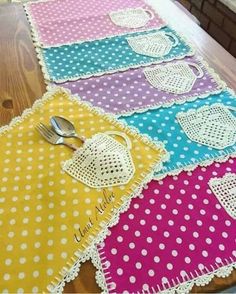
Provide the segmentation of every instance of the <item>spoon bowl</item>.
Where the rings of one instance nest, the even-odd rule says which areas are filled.
[[[85,138],[84,137],[77,134],[74,126],[71,122],[63,117],[57,116],[53,116],[50,118],[50,122],[55,132],[60,136],[69,138],[70,137],[74,137],[79,139],[83,142],[85,142]]]

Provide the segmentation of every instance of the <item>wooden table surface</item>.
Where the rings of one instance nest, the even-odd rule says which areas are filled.
[[[1,4],[0,7],[0,126],[9,123],[12,118],[21,114],[25,108],[31,107],[34,101],[42,96],[46,89],[40,67],[38,63],[33,44],[31,40],[30,29],[23,9],[21,4]],[[199,54],[203,56],[212,67],[217,71],[230,87],[236,89],[236,59],[229,54],[194,22],[180,7],[169,0],[155,0],[156,5],[159,5],[159,9],[162,14],[174,28],[183,33],[196,47]],[[90,262],[86,262],[81,268],[78,278],[71,282],[65,286],[65,292],[95,293],[100,291],[95,281],[95,269]],[[236,269],[229,277],[224,279],[216,278],[208,285],[204,287],[194,287],[191,293],[196,293],[217,292],[228,287],[236,284]]]

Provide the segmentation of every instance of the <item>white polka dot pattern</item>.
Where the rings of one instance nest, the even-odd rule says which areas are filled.
[[[0,131],[0,168],[1,172],[0,183],[0,240],[2,245],[1,252],[0,292],[19,293],[47,292],[47,286],[57,283],[64,268],[68,269],[75,259],[81,263],[81,253],[104,235],[109,222],[121,213],[120,207],[128,202],[134,191],[139,190],[151,175],[154,169],[161,161],[164,151],[152,142],[133,132],[114,118],[91,108],[87,104],[78,101],[77,97],[72,97],[62,88],[56,88],[34,103],[33,109],[28,109],[21,118],[14,120],[9,127],[3,127]],[[62,170],[61,163],[72,157],[72,151],[64,146],[58,146],[52,145],[42,138],[35,128],[40,121],[48,124],[52,115],[62,115],[72,121],[79,133],[87,138],[91,138],[94,134],[108,131],[125,133],[131,142],[132,147],[130,151],[136,172],[128,184],[104,189],[93,189],[77,181]],[[81,143],[75,139],[67,139],[79,147]],[[118,136],[117,140],[122,141]]]
[[[161,178],[168,174],[178,173],[185,169],[192,169],[198,165],[203,164],[207,165],[218,158],[221,158],[225,156],[235,156],[236,152],[236,145],[234,144],[221,150],[213,148],[212,147],[203,145],[189,139],[189,138],[181,127],[176,118],[177,114],[182,112],[184,113],[191,109],[197,110],[202,107],[208,107],[216,103],[224,104],[225,106],[234,108],[236,105],[236,98],[232,92],[222,91],[220,94],[212,95],[205,99],[199,99],[194,102],[182,104],[183,105],[174,105],[169,108],[163,108],[155,110],[149,110],[144,113],[138,113],[126,117],[122,117],[126,122],[138,128],[142,133],[147,134],[154,139],[160,140],[166,144],[166,148],[170,152],[171,160],[165,163],[163,168],[160,172],[156,174],[156,178]]]
[[[107,285],[113,285],[113,292],[120,293],[140,293],[145,290],[153,293],[164,291],[168,292],[170,288],[216,270],[225,265],[236,262],[236,252],[235,247],[236,233],[235,228],[236,220],[231,218],[214,196],[208,185],[208,181],[213,177],[222,177],[226,173],[236,173],[236,160],[231,159],[224,163],[215,163],[207,167],[199,167],[192,172],[183,172],[177,176],[167,177],[161,181],[153,181],[146,186],[139,198],[133,199],[129,211],[121,216],[119,224],[111,229],[110,235],[105,239],[104,243],[98,246],[98,250],[101,257]]]
[[[210,72],[211,71],[205,63],[203,66],[202,62],[194,57],[189,57],[184,59],[185,62],[198,64],[204,72],[204,76],[196,80],[191,91],[184,95],[180,95],[169,93],[157,88],[154,88],[146,79],[143,72],[147,69],[152,69],[154,66],[135,69],[123,72],[116,73],[99,77],[95,77],[84,80],[71,81],[63,83],[60,85],[71,90],[73,94],[78,94],[81,98],[81,99],[89,102],[93,105],[103,108],[106,112],[112,112],[116,114],[131,113],[139,110],[143,110],[151,108],[157,108],[163,106],[168,106],[176,102],[177,103],[197,99],[197,97],[206,97],[213,93],[221,92],[222,86],[215,74]],[[184,61],[174,61],[167,64],[172,65]]]
[[[173,30],[168,27],[166,27],[160,30],[155,30],[124,35],[90,42],[78,43],[71,45],[66,45],[59,47],[42,48],[37,50],[39,55],[45,76],[45,79],[52,81],[61,82],[94,76],[99,76],[108,73],[113,73],[121,70],[122,71],[132,68],[137,68],[141,66],[161,63],[167,61],[184,58],[184,57],[193,55],[194,51],[188,43],[179,35]],[[171,33],[178,41],[177,45],[171,47],[169,53],[158,57],[148,56],[136,53],[129,45],[127,39],[130,37],[151,35],[157,33],[166,34],[166,38]]]
[[[35,38],[38,44],[44,47],[56,46],[106,38],[131,32],[146,30],[163,27],[165,23],[151,8],[143,3],[143,1],[135,0],[126,1],[124,0],[111,1],[107,0],[101,1],[91,0],[87,1],[83,0],[79,2],[75,0],[54,0],[52,1],[32,2],[25,5],[26,12],[33,28]],[[116,13],[121,10],[125,10],[127,9],[136,9],[143,10],[145,14],[141,23],[140,12],[138,19],[133,17],[132,22],[133,26],[130,27],[130,20],[128,26],[120,26],[112,21],[109,15],[111,13]],[[149,17],[150,12],[153,17]]]

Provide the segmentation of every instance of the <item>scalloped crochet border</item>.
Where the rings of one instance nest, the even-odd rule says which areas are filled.
[[[219,177],[214,177],[210,179],[208,183],[209,185],[217,183],[218,181],[221,182],[221,181],[226,179],[226,181],[229,177],[231,179],[232,177],[236,177],[236,173],[228,172],[223,175],[225,176]]]
[[[234,152],[230,154],[217,157],[216,157],[212,159],[201,161],[195,164],[187,165],[179,169],[175,169],[167,172],[163,174],[157,175],[154,174],[153,180],[161,180],[165,178],[167,176],[176,176],[180,174],[180,173],[184,171],[186,172],[190,172],[194,171],[197,167],[206,167],[216,162],[220,163],[225,162],[231,158],[236,158],[236,149],[235,152]]]
[[[89,103],[79,100],[77,96],[72,95],[69,90],[59,87],[53,87],[52,89],[43,95],[42,99],[36,100],[31,108],[24,110],[21,116],[13,118],[9,125],[4,126],[0,128],[0,137],[23,121],[36,110],[49,100],[52,99],[54,94],[59,93],[67,94],[69,99],[75,103],[84,105],[87,109],[96,114],[102,115],[104,119],[118,127],[118,126],[126,130],[127,134],[131,134],[149,146],[157,150],[163,149],[159,157],[150,167],[146,173],[141,175],[143,177],[137,181],[139,181],[138,187],[132,187],[133,191],[131,190],[126,193],[130,196],[124,196],[121,200],[120,207],[117,209],[110,215],[111,219],[104,222],[99,234],[91,240],[86,240],[88,247],[84,246],[84,250],[79,250],[72,255],[70,263],[69,261],[48,286],[49,291],[53,292],[59,281],[63,284],[65,276],[70,268],[76,263],[78,269],[80,265],[95,247],[98,243],[102,242],[109,232],[108,228],[118,223],[120,214],[128,209],[131,199],[138,196],[145,185],[153,179],[155,169],[161,170],[163,161],[169,160],[169,154],[165,149],[163,143],[153,141],[148,136],[140,134],[137,129],[130,128],[127,124],[117,120],[117,118],[113,115],[107,114],[102,110],[96,107],[92,107]]]
[[[191,171],[195,170],[198,166],[208,166],[215,162],[224,162],[228,160],[230,157],[235,158],[236,156],[236,147],[235,145],[233,153],[232,151],[229,153],[224,154],[220,154],[217,156],[213,156],[212,158],[202,159],[200,161],[183,166],[180,168],[173,168],[170,170],[162,174],[159,174],[155,173],[153,179],[156,180],[161,180],[167,176],[175,176],[182,172],[183,171]],[[236,101],[236,95],[233,89],[229,88],[225,88],[225,91],[227,91],[232,95],[232,99],[235,99]],[[134,127],[133,126],[129,126],[132,128]],[[135,129],[137,128],[135,127],[133,128]]]
[[[70,265],[70,269],[65,269],[61,274],[61,280],[57,279],[57,283],[52,283],[46,288],[52,293],[60,293],[62,292],[66,282],[69,282],[75,279],[79,272],[81,264],[92,257],[94,250],[96,250],[96,245],[104,241],[104,240],[109,233],[109,229],[119,223],[120,214],[125,212],[129,209],[132,199],[139,196],[144,186],[148,184],[153,178],[153,173],[151,172],[140,184],[140,186],[132,192],[128,199],[123,199],[123,203],[118,210],[114,214],[110,221],[106,225],[106,227],[103,227],[103,231],[91,242],[87,249],[82,252],[76,252],[75,255],[77,259],[74,260],[74,264]],[[155,169],[161,169],[160,165],[156,165]]]
[[[219,277],[224,278],[229,276],[234,269],[236,269],[236,261],[231,257],[229,263],[227,259],[224,265],[222,262],[222,267],[216,264],[216,266],[212,268],[210,272],[207,268],[208,273],[197,277],[191,279],[187,281],[180,283],[176,286],[167,288],[164,290],[160,290],[160,287],[156,286],[151,288],[151,293],[170,294],[181,294],[186,293],[184,294],[190,293],[191,289],[195,286],[204,286],[210,283],[215,277]],[[97,283],[102,290],[104,294],[109,292],[109,287],[112,291],[112,283],[110,275],[109,277],[109,272],[105,266],[106,264],[106,256],[102,256],[100,259],[99,250],[101,255],[103,254],[102,249],[97,248],[92,254],[92,261],[97,270],[95,278]],[[141,291],[137,293],[141,293]]]
[[[94,247],[90,249],[92,250],[87,250],[87,252],[84,252],[84,256],[80,256],[80,259],[76,261],[77,262],[73,265],[71,270],[75,270],[73,276],[70,276],[68,272],[67,273],[68,276],[63,277],[60,282],[60,288],[59,292],[61,292],[62,291],[66,281],[67,282],[68,282],[74,279],[78,274],[78,273],[80,266],[80,262],[84,262],[84,261],[89,259],[93,252],[92,249],[94,249]],[[49,80],[49,75],[47,71],[47,68],[43,66],[40,60],[41,54],[37,51],[37,56],[39,60],[40,65],[41,63],[43,74],[44,72],[45,79]],[[194,284],[197,284],[202,285],[196,280],[194,280],[192,284],[188,286],[188,291],[190,291]],[[17,122],[17,118],[13,119],[9,127],[13,126],[18,123]],[[149,5],[157,12],[156,8],[151,4],[147,1],[146,1],[148,6]],[[7,127],[1,127],[0,129],[0,133],[5,130],[9,128]],[[27,110],[25,110],[23,115],[27,116]],[[192,55],[189,56],[195,55],[194,54],[195,50],[193,48],[192,51]],[[168,173],[164,175],[164,177],[168,175],[175,175],[173,174]],[[210,280],[215,276],[217,276],[217,273],[214,273],[212,278]],[[192,43],[188,42],[189,46],[196,47],[193,45],[189,45]],[[39,2],[45,2],[49,0],[47,0],[42,0]],[[228,160],[229,157],[225,157],[225,161]],[[181,169],[177,174],[184,170],[185,169]],[[235,263],[232,268],[232,270],[234,266],[236,269],[236,263]],[[197,166],[191,168],[191,170],[195,169]],[[166,19],[161,16],[161,17],[165,22],[165,20]],[[93,260],[94,264],[96,264],[97,263]],[[207,165],[211,164],[209,161]],[[33,33],[31,29],[31,31],[33,37]],[[176,57],[172,60],[177,59]],[[35,106],[37,102],[36,100],[35,104]],[[180,59],[183,58],[182,56]]]
[[[213,106],[222,106],[222,105],[226,107],[224,108],[228,108],[229,110],[232,109],[234,110],[232,111],[236,111],[236,107],[235,110],[234,109],[234,107],[230,107],[229,105],[229,107],[224,105],[222,102],[217,102],[215,103],[214,103],[210,105],[206,105],[202,106],[197,109],[191,108],[193,109],[187,109],[189,110],[182,112],[184,111],[179,112],[176,116],[177,118],[186,114],[190,114],[195,113],[199,111],[201,111],[207,109],[208,109]]]
[[[117,117],[124,116],[128,116],[132,115],[136,113],[143,113],[149,110],[153,110],[161,108],[168,108],[174,105],[180,105],[185,103],[186,102],[193,102],[198,99],[203,99],[207,98],[211,95],[213,95],[220,94],[223,90],[227,89],[227,85],[219,76],[209,65],[201,56],[196,56],[196,61],[201,63],[206,69],[209,74],[214,80],[217,85],[218,89],[213,91],[209,90],[209,92],[203,94],[197,95],[183,96],[180,98],[174,99],[170,102],[165,103],[161,104],[154,103],[154,104],[142,107],[143,106],[139,107],[128,110],[119,111],[115,113],[110,112],[106,110],[107,113],[110,113],[116,115]],[[47,84],[47,89],[55,85],[53,81],[52,83]]]
[[[159,64],[164,62],[168,62],[170,61],[183,59],[185,57],[189,57],[194,55],[195,53],[195,48],[182,34],[177,32],[177,31],[170,27],[169,27],[172,31],[178,35],[181,41],[185,43],[189,48],[189,52],[173,57],[167,58],[166,60],[164,56],[163,59],[156,61],[145,63],[132,64],[126,67],[119,68],[115,68],[112,70],[108,70],[101,72],[95,72],[83,75],[69,76],[65,78],[61,79],[57,79],[53,78],[50,77],[49,71],[42,52],[43,49],[39,47],[35,46],[35,48],[37,56],[39,63],[41,66],[44,77],[46,83],[52,82],[61,83],[69,81],[73,81],[81,79],[86,79],[92,77],[97,77],[118,72],[123,72],[130,69],[133,69],[150,65]],[[65,45],[68,46],[73,46],[71,45]]]
[[[198,166],[205,167],[206,167],[214,163],[215,162],[225,162],[231,158],[236,158],[236,148],[235,146],[235,151],[230,153],[231,154],[220,155],[211,159],[203,160],[195,164],[185,165],[187,166],[182,167],[179,169],[172,169],[171,171],[165,172],[167,173],[157,175],[155,174],[153,179],[157,180],[161,180],[167,176],[175,176],[179,174],[183,171],[187,171],[186,172],[190,171],[194,171]],[[236,95],[233,89],[227,88],[225,89],[234,97],[232,98],[236,100]]]
[[[201,63],[206,69],[209,74],[214,80],[218,87],[218,89],[213,91],[210,91],[206,93],[198,95],[189,95],[181,96],[181,98],[174,99],[170,102],[165,103],[161,104],[153,104],[148,106],[137,108],[130,110],[126,111],[126,110],[119,112],[116,113],[117,116],[129,116],[135,113],[141,113],[145,112],[149,110],[153,110],[161,108],[168,108],[176,104],[176,105],[180,105],[185,103],[186,102],[192,102],[198,99],[203,99],[207,98],[211,95],[219,94],[220,93],[225,89],[227,89],[227,85],[220,77],[215,71],[214,69],[209,66],[209,65],[201,56],[197,55],[196,58],[197,62]]]
[[[77,260],[67,273],[66,272],[64,277],[52,290],[53,293],[57,292],[58,293],[62,293],[63,290],[66,283],[72,281],[78,276],[81,264],[87,260],[91,259],[95,267],[97,268],[96,277],[97,284],[101,287],[104,292],[102,293],[108,293],[108,290],[100,260],[97,249],[94,245],[86,251],[83,255],[80,260]],[[222,266],[222,274],[218,271],[219,269],[207,274],[205,274],[187,282],[185,282],[175,287],[168,289],[168,292],[164,291],[159,292],[162,294],[176,294],[189,293],[194,285],[200,286],[204,286],[210,282],[215,276],[224,277],[229,276],[234,266],[236,269],[236,261],[230,265]],[[226,157],[220,159],[216,159],[215,162],[223,162],[227,161],[231,157],[236,157],[236,152],[235,155]],[[127,202],[122,213],[128,210],[131,202],[134,197],[132,197],[129,202]],[[114,220],[113,226],[117,224],[120,218]],[[228,268],[229,273],[225,276],[225,268]],[[205,165],[203,164],[202,166],[210,165],[213,161]],[[109,233],[109,229],[107,229],[107,234]],[[197,166],[190,170],[194,170]],[[182,169],[178,174],[183,171]],[[206,277],[208,278],[206,282]]]
[[[32,39],[35,46],[35,47],[46,48],[51,48],[60,47],[66,45],[81,44],[85,42],[91,42],[99,40],[102,40],[118,36],[123,36],[130,33],[150,31],[156,29],[158,30],[167,26],[168,24],[163,18],[158,15],[158,16],[163,23],[158,26],[154,26],[151,28],[146,28],[144,27],[139,29],[135,31],[129,31],[116,34],[112,34],[96,39],[90,39],[76,40],[72,42],[62,43],[58,43],[50,45],[48,44],[43,44],[40,37],[38,28],[37,23],[31,13],[30,8],[30,4],[32,4],[44,2],[48,2],[51,0],[41,0],[39,1],[28,1],[24,3],[23,4],[24,9],[29,23],[30,23],[30,27]],[[145,3],[144,3],[146,7],[152,8],[153,12],[157,14],[157,13],[149,4]]]

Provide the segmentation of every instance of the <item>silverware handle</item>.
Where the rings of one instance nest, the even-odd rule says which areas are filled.
[[[81,135],[76,134],[74,137],[80,140],[80,142],[81,140],[83,144],[84,143],[86,139],[84,136],[79,136]]]
[[[63,146],[64,145],[68,147],[74,151],[76,151],[78,148],[76,145],[65,142],[63,142]]]

